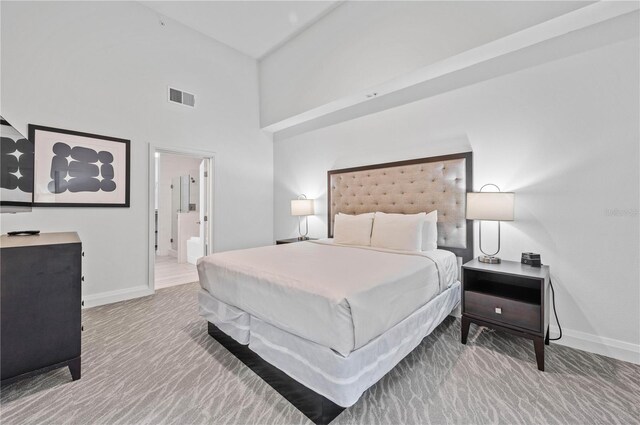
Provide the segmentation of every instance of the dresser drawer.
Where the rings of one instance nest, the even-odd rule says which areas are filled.
[[[473,291],[465,291],[464,296],[464,312],[482,318],[533,331],[540,332],[541,328],[541,306],[537,304],[533,304]]]

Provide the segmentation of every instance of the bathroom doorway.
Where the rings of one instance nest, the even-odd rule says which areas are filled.
[[[153,156],[154,181],[153,194],[153,235],[150,271],[150,284],[155,290],[173,286],[198,281],[196,263],[199,258],[208,254],[211,243],[211,204],[213,184],[212,167],[212,157],[199,154],[160,149],[154,149]]]

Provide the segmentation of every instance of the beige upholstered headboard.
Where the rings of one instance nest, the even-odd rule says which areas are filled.
[[[457,154],[328,171],[328,228],[329,237],[333,237],[333,226],[334,218],[337,213],[356,214],[379,211],[389,213],[399,213],[408,214],[438,210],[438,248],[452,251],[466,262],[473,258],[473,239],[472,224],[465,219],[466,193],[472,190],[472,152]]]

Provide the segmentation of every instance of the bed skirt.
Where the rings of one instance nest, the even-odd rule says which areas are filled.
[[[456,283],[405,319],[386,332],[345,357],[328,348],[282,330],[242,311],[219,301],[202,289],[199,294],[200,314],[240,344],[246,345],[263,359],[306,387],[321,395],[339,406],[348,407],[352,405],[359,399],[363,392],[378,381],[406,356],[450,314],[460,302],[460,282]]]

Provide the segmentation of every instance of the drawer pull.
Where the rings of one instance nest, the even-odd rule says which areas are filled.
[[[502,314],[502,309],[500,307],[496,307],[495,309],[495,313],[498,314]]]

